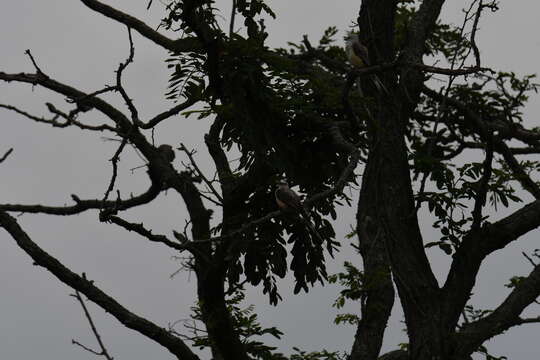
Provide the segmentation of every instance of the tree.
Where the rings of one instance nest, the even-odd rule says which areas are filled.
[[[531,255],[532,273],[511,279],[509,296],[495,310],[481,311],[467,305],[480,267],[486,257],[540,226],[540,187],[533,177],[540,166],[533,158],[517,159],[540,151],[540,131],[524,127],[522,109],[531,91],[537,91],[532,76],[520,79],[513,73],[496,72],[483,66],[475,39],[482,13],[498,9],[495,1],[472,0],[461,28],[439,22],[443,0],[400,2],[393,0],[369,0],[361,2],[356,30],[369,49],[372,66],[361,69],[350,68],[342,47],[335,43],[336,28],[329,28],[316,47],[307,38],[285,50],[265,47],[266,31],[262,17],[275,15],[263,0],[235,0],[228,30],[221,27],[212,1],[169,1],[162,27],[177,31],[177,38],[169,38],[137,19],[96,0],[81,0],[87,7],[128,27],[131,53],[117,69],[115,84],[89,93],[51,78],[28,51],[35,73],[0,73],[2,81],[32,84],[65,96],[73,109],[66,111],[47,103],[52,118],[36,116],[8,104],[0,106],[42,123],[112,134],[120,144],[111,160],[112,176],[103,198],[87,200],[74,195],[70,206],[0,204],[0,224],[32,259],[74,290],[110,313],[127,327],[164,346],[179,359],[199,359],[190,346],[209,347],[214,359],[282,359],[286,356],[252,337],[264,334],[280,337],[279,329],[260,326],[252,310],[239,307],[245,282],[262,288],[271,303],[278,306],[282,293],[275,281],[291,270],[296,282],[295,294],[328,279],[346,285],[335,305],[350,300],[360,302],[360,314],[345,314],[336,320],[353,322],[357,327],[350,359],[378,359],[396,288],[403,307],[409,341],[405,348],[381,356],[386,359],[468,359],[475,351],[484,351],[483,342],[515,326],[540,321],[519,316],[540,294],[540,269]],[[98,209],[100,222],[111,223],[190,256],[185,265],[196,274],[198,299],[192,318],[203,323],[206,331],[187,338],[134,314],[83,276],[77,275],[35,244],[10,212],[70,215]],[[123,73],[133,60],[132,30],[170,52],[167,63],[172,71],[167,97],[179,103],[145,121],[123,85]],[[336,203],[352,201],[343,190],[358,181],[355,170],[362,173],[354,234],[363,265],[347,263],[342,273],[329,277],[325,267],[325,252],[331,255],[339,248],[330,218],[336,219]],[[206,120],[210,126],[203,142],[215,165],[216,178],[205,176],[189,148],[154,144],[150,131],[179,114]],[[170,190],[180,194],[189,213],[189,225],[171,238],[124,219],[121,212],[152,202],[160,193]],[[121,154],[130,145],[144,157],[150,186],[146,192],[127,198],[115,183]],[[307,195],[305,202],[317,232],[312,231],[294,215],[280,212],[273,201],[273,184],[283,175]],[[424,248],[436,246],[453,258],[446,281],[439,287]],[[493,223],[485,210],[521,202],[514,188],[518,184],[536,199]],[[417,214],[424,205],[429,211],[441,238],[423,240]],[[341,355],[327,352],[307,353],[300,351],[290,359],[335,359]],[[103,114],[108,122],[96,125],[81,119],[92,110]],[[125,103],[127,112],[102,98],[105,93],[117,93]],[[446,64],[445,68],[426,65],[423,60],[429,56]],[[378,90],[369,79],[374,73],[384,82],[384,90]],[[180,170],[174,161],[179,152],[189,162]],[[441,89],[431,79],[437,74],[446,78]],[[359,78],[365,96],[359,96],[354,86]],[[242,31],[236,31],[235,19],[243,21]],[[239,163],[233,166],[229,159],[239,153]],[[473,162],[464,153],[483,157]],[[9,160],[10,149],[0,160]]]

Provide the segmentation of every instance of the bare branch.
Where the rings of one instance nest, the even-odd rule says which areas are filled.
[[[39,117],[28,113],[12,105],[0,104],[0,108],[2,108],[13,111],[27,118],[37,122],[42,123],[48,124],[54,127],[65,128],[73,125],[80,128],[85,130],[102,131],[108,130],[113,132],[117,131],[112,127],[106,124],[98,125],[97,126],[84,124],[74,119],[75,114],[76,116],[77,109],[73,110],[69,115],[57,109],[51,103],[46,103],[47,106],[50,112],[54,114],[54,118],[48,119],[43,117]],[[66,120],[65,122],[61,122],[57,120],[60,117]]]
[[[133,231],[142,236],[153,242],[161,243],[166,245],[176,250],[180,251],[189,250],[189,248],[185,246],[179,244],[170,240],[164,235],[158,235],[152,234],[151,230],[146,229],[142,223],[132,223],[125,220],[119,217],[114,215],[105,214],[100,217],[100,221],[105,222],[111,222],[129,231]]]
[[[45,75],[39,67],[36,62],[34,58],[29,49],[27,49],[26,51],[25,49],[25,54],[28,55],[33,65],[36,70],[37,73],[40,74]]]
[[[86,351],[87,351],[93,354],[98,356],[102,356],[103,354],[92,349],[73,339],[72,340],[72,344],[80,347]]]
[[[34,261],[36,265],[44,267],[61,281],[75,290],[80,292],[93,302],[115,317],[121,323],[128,328],[136,331],[161,345],[166,348],[180,360],[199,360],[198,356],[194,354],[188,346],[179,338],[171,334],[165,329],[158,326],[150,321],[135,314],[129,311],[114,299],[95,286],[92,282],[78,275],[67,268],[63,264],[36,245],[18,224],[15,219],[4,211],[0,211],[0,224],[13,238],[21,249],[25,251]]]
[[[522,254],[529,262],[534,267],[536,267],[538,264],[535,263],[531,257],[524,252],[522,252]]]
[[[32,205],[10,204],[0,204],[0,210],[27,213],[39,213],[64,216],[77,214],[92,209],[96,209],[113,208],[117,211],[124,210],[148,203],[154,199],[159,195],[161,188],[153,184],[146,192],[132,198],[124,200],[105,201],[99,200],[81,200],[75,195],[71,195],[76,204],[72,206],[46,206],[38,204]]]
[[[113,360],[113,357],[110,356],[101,338],[100,334],[99,334],[92,318],[85,304],[85,303],[80,294],[76,289],[74,296],[80,304],[82,308],[86,318],[97,341],[101,349],[99,353],[88,348],[76,341],[72,339],[72,343],[78,345],[88,351],[97,355],[104,356],[108,360]],[[85,278],[84,273],[82,278]]]
[[[112,164],[113,172],[107,189],[104,195],[103,201],[105,202],[107,200],[110,193],[113,190],[117,176],[117,164],[119,160],[119,157],[124,148],[127,143],[128,142],[127,137],[124,137],[120,145],[113,156],[110,160]]]
[[[0,163],[4,162],[7,158],[13,151],[13,148],[10,148],[10,149],[6,151],[2,157],[0,157]]]
[[[84,124],[76,120],[76,117],[79,112],[84,110],[77,105],[77,108],[71,111],[67,114],[57,109],[54,105],[50,103],[46,103],[47,108],[50,112],[63,118],[67,121],[63,124],[57,124],[59,125],[52,124],[53,126],[64,127],[71,125],[78,127],[83,130],[102,131],[107,130],[112,132],[116,132],[116,129],[106,124],[98,125],[90,125]]]
[[[192,49],[194,45],[193,40],[173,40],[157,32],[140,20],[132,16],[111,7],[97,0],[81,0],[86,6],[99,13],[131,28],[135,30],[143,36],[164,48],[171,51],[184,51]]]
[[[34,85],[40,85],[52,91],[63,95],[71,99],[78,104],[83,106],[94,107],[111,119],[126,131],[132,127],[125,115],[107,102],[97,97],[90,97],[85,93],[77,89],[54,80],[41,73],[35,74],[21,73],[15,74],[11,74],[0,72],[0,80],[8,82],[14,81],[18,82],[27,83]]]
[[[416,63],[412,63],[404,62],[403,64],[407,66],[413,67],[425,72],[453,76],[469,75],[481,72],[493,72],[493,70],[489,68],[477,66],[470,67],[466,67],[455,69],[442,68],[433,66]]]
[[[187,149],[183,143],[181,143],[179,148],[177,149],[182,151],[187,155],[189,159],[191,164],[195,170],[197,174],[203,181],[208,187],[214,196],[218,199],[220,203],[223,203],[223,199],[222,197],[217,191],[213,185],[212,182],[207,179],[198,166],[193,157],[193,155],[195,152],[194,150],[190,151]]]
[[[177,114],[195,104],[199,99],[190,98],[184,102],[175,106],[168,110],[155,116],[146,123],[142,122],[138,122],[138,126],[143,129],[149,129],[154,127],[161,122]]]
[[[125,102],[129,109],[133,123],[135,124],[139,123],[138,112],[136,108],[133,103],[133,99],[130,99],[122,85],[122,76],[123,72],[129,64],[133,62],[134,56],[134,47],[131,32],[131,28],[128,27],[128,34],[130,50],[128,58],[124,62],[120,64],[116,73],[116,88],[120,93]]]

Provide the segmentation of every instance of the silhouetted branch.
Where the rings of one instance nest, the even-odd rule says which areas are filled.
[[[133,105],[133,100],[129,98],[126,91],[122,85],[122,75],[127,66],[133,62],[134,56],[134,47],[131,32],[131,28],[128,27],[128,34],[130,50],[128,58],[124,62],[120,64],[116,72],[116,89],[121,95],[129,109],[133,123],[137,124],[139,121],[137,108]]]
[[[64,216],[77,214],[92,209],[96,209],[113,208],[118,211],[127,209],[148,203],[154,199],[159,195],[161,188],[153,184],[146,192],[132,198],[124,200],[103,201],[101,200],[81,200],[77,195],[71,195],[76,204],[72,206],[46,206],[38,204],[32,205],[10,204],[0,204],[0,210],[27,213],[40,213],[54,215],[60,215]]]
[[[95,351],[85,346],[73,339],[72,338],[72,343],[79,346],[88,351],[94,354],[100,356],[104,356],[108,360],[113,360],[113,356],[110,356],[101,338],[100,334],[99,334],[92,318],[79,292],[77,290],[71,296],[75,297],[80,304],[82,308],[86,318],[97,341],[102,351],[100,352]],[[84,273],[83,276],[84,279]]]
[[[184,102],[175,106],[172,108],[155,116],[146,123],[139,121],[138,126],[143,129],[148,129],[152,128],[161,122],[177,114],[195,104],[199,100],[197,99],[189,98]]]
[[[34,58],[29,49],[27,49],[26,51],[25,49],[25,54],[28,55],[33,65],[36,70],[37,73],[46,76],[37,64]]]
[[[70,126],[74,126],[78,127],[83,130],[102,131],[106,130],[114,132],[116,131],[114,128],[106,124],[98,125],[90,125],[84,124],[76,120],[74,117],[76,115],[77,109],[67,114],[57,109],[50,103],[45,103],[51,113],[55,115],[50,119],[36,116],[28,113],[12,105],[0,104],[0,108],[4,108],[15,112],[30,119],[39,123],[43,123],[48,124],[54,127],[65,128]],[[61,122],[56,119],[60,118],[60,117],[66,120],[65,122]]]
[[[110,160],[112,164],[112,168],[113,170],[110,182],[109,183],[108,187],[104,195],[103,201],[107,200],[110,193],[113,190],[117,176],[117,172],[119,157],[121,153],[125,147],[128,141],[126,136],[122,140],[120,145],[113,156]]]
[[[0,158],[0,163],[1,163],[6,160],[9,155],[13,152],[13,148],[10,148],[10,149],[5,152],[7,153],[3,153],[5,154]]]
[[[152,233],[151,230],[146,229],[142,223],[132,223],[125,220],[115,215],[110,215],[106,214],[99,218],[102,222],[111,222],[129,231],[132,231],[144,237],[153,242],[161,243],[180,252],[186,250],[191,251],[192,249],[187,245],[183,245],[176,242],[171,241],[164,235],[157,235]]]
[[[173,40],[157,32],[140,20],[134,17],[96,0],[81,0],[86,6],[99,13],[116,21],[136,30],[138,32],[144,37],[165,48],[171,51],[177,50],[182,42]]]
[[[479,320],[470,323],[463,326],[462,330],[458,333],[459,339],[466,351],[472,350],[471,352],[484,342],[492,337],[502,333],[511,327],[519,325],[528,322],[538,322],[532,320],[524,322],[519,316],[524,309],[533,302],[540,294],[540,266],[536,266],[534,270],[526,277],[522,278],[515,286],[512,292],[506,298],[493,312]]]
[[[189,159],[191,164],[195,170],[196,173],[208,187],[214,196],[218,199],[220,203],[223,203],[223,199],[222,197],[217,191],[214,187],[211,181],[210,182],[202,172],[193,158],[194,150],[191,151],[187,149],[183,143],[181,143],[179,148],[177,149],[182,151],[187,155]]]
[[[44,267],[61,281],[67,285],[85,295],[88,299],[96,304],[115,317],[121,323],[128,328],[138,332],[166,348],[180,360],[199,360],[198,356],[194,354],[188,346],[179,338],[171,334],[165,329],[160,327],[146,319],[139,316],[129,311],[114,299],[95,286],[92,282],[76,274],[69,269],[34,243],[18,224],[15,219],[4,211],[0,211],[0,226],[4,228],[13,238],[18,243],[16,244],[31,257],[36,265]]]

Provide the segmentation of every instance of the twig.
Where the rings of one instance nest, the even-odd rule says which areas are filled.
[[[13,148],[10,148],[0,159],[0,163],[1,163],[6,160],[9,155],[13,152]]]
[[[95,351],[85,346],[73,339],[72,338],[72,343],[79,346],[88,351],[96,355],[103,356],[108,360],[113,360],[113,356],[110,356],[101,338],[100,334],[99,334],[92,318],[78,290],[76,290],[72,296],[76,298],[80,304],[88,321],[94,335],[102,351],[100,352]]]
[[[95,126],[91,125],[87,125],[77,121],[74,117],[78,111],[76,109],[67,114],[57,109],[50,103],[45,103],[49,111],[54,114],[53,118],[49,119],[43,117],[39,117],[28,113],[12,105],[0,104],[0,108],[4,108],[15,112],[30,119],[39,123],[43,123],[48,124],[54,127],[65,128],[73,125],[83,130],[102,131],[106,130],[114,132],[116,131],[116,129],[106,124],[98,125]],[[66,120],[65,122],[61,122],[56,119],[61,118]]]
[[[72,103],[79,103],[84,100],[102,94],[113,91],[117,91],[118,90],[116,86],[110,86],[106,85],[104,88],[97,90],[82,97],[77,99],[67,99],[67,102]]]
[[[116,79],[116,89],[121,95],[125,102],[128,107],[131,114],[132,121],[136,124],[139,122],[138,113],[136,108],[133,103],[133,99],[130,99],[122,85],[121,80],[122,74],[129,64],[133,62],[134,56],[134,47],[131,33],[131,29],[128,25],[128,34],[130,49],[129,55],[125,62],[121,63],[120,64],[116,73],[117,74]]]
[[[146,229],[142,223],[132,223],[125,220],[117,216],[106,214],[99,219],[102,221],[109,221],[129,231],[133,231],[142,236],[153,242],[156,242],[164,244],[179,251],[183,251],[187,249],[187,247],[183,245],[177,243],[170,240],[164,235],[157,235],[153,234],[150,230]]]
[[[25,49],[25,54],[29,56],[30,59],[38,74],[46,76],[42,70],[40,69],[31,53],[31,52],[28,48],[26,51]]]
[[[531,263],[533,267],[535,267],[538,265],[532,260],[533,259],[529,256],[524,252],[522,252],[522,255]]]
[[[137,125],[143,129],[148,129],[153,128],[162,121],[167,119],[177,114],[195,104],[200,99],[194,98],[189,98],[184,102],[175,106],[174,107],[155,116],[146,123],[139,121]]]
[[[119,157],[124,148],[128,141],[128,137],[124,137],[120,145],[113,156],[110,160],[112,164],[113,172],[107,189],[104,195],[103,202],[107,200],[110,193],[113,190],[117,176],[117,170]]]
[[[182,142],[179,148],[177,149],[183,151],[188,157],[198,176],[202,179],[219,201],[220,203],[224,202],[222,197],[217,191],[212,184],[205,176],[197,165],[193,157],[194,151],[189,151]]]
[[[170,240],[164,235],[157,235],[153,234],[150,230],[146,229],[142,223],[132,223],[125,220],[115,215],[104,214],[104,215],[100,217],[100,221],[109,221],[129,231],[133,231],[142,236],[153,242],[161,243],[181,252],[188,250],[191,254],[201,258],[203,260],[208,264],[212,264],[210,260],[205,254],[201,252],[195,247],[191,246],[192,242],[185,242],[182,244],[177,243]]]

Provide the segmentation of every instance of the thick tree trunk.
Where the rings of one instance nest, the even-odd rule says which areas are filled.
[[[216,267],[212,267],[205,270],[201,270],[197,271],[199,305],[211,344],[212,353],[214,359],[232,360],[247,360],[249,359],[234,327],[231,320],[230,313],[227,309],[225,301],[224,290],[224,278],[225,274],[223,270]]]

